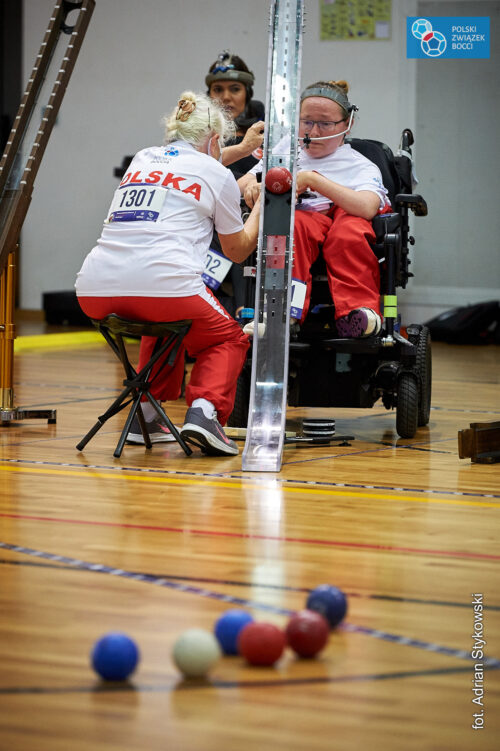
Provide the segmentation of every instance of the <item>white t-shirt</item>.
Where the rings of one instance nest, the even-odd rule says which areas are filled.
[[[233,234],[243,229],[240,207],[240,193],[235,179],[231,172],[211,156],[198,152],[192,145],[177,140],[167,146],[146,148],[136,155],[116,191],[97,244],[86,258],[78,275],[75,286],[79,296],[126,296],[171,297],[189,296],[202,293],[206,288],[202,278],[214,227],[220,234]]]
[[[345,187],[358,191],[368,190],[376,193],[380,201],[380,209],[389,204],[388,193],[382,182],[382,176],[378,167],[371,161],[347,144],[343,144],[332,154],[319,158],[310,157],[308,150],[299,146],[297,164],[297,170],[315,171],[327,178]],[[320,194],[314,193],[315,197],[302,199],[296,208],[312,211],[321,211],[327,209],[331,206],[331,201]],[[273,154],[290,153],[290,136],[285,136],[273,149]],[[251,173],[256,174],[262,171],[262,162],[252,168]]]

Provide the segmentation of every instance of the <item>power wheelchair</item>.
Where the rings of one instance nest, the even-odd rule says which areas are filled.
[[[406,128],[402,134],[400,146],[396,156],[386,144],[376,140],[351,138],[347,142],[379,167],[395,213],[376,216],[372,222],[376,240],[372,246],[380,264],[384,323],[379,335],[361,339],[346,339],[336,337],[334,309],[326,279],[324,263],[321,255],[312,267],[313,281],[310,310],[297,335],[291,336],[289,357],[288,406],[370,408],[380,399],[387,410],[396,409],[396,431],[401,438],[413,438],[418,428],[429,423],[431,399],[432,375],[431,344],[429,330],[421,324],[402,325],[397,310],[397,287],[405,288],[412,275],[410,271],[409,246],[415,244],[409,228],[409,211],[416,216],[427,216],[427,205],[422,196],[413,193],[411,146],[414,142],[412,132]],[[250,392],[251,351],[238,382],[235,406],[227,424],[237,427],[247,424]]]

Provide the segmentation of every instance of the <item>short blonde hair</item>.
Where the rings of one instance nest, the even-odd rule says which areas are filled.
[[[200,146],[209,134],[215,133],[219,135],[221,147],[235,135],[235,125],[231,118],[221,105],[203,94],[197,94],[191,91],[186,91],[181,94],[177,105],[171,113],[163,118],[165,128],[164,137],[164,143],[168,144],[176,140],[182,140],[196,147]]]

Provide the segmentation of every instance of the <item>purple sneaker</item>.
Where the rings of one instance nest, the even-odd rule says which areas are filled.
[[[236,443],[227,437],[222,427],[216,419],[216,412],[212,419],[207,418],[201,408],[194,408],[192,407],[187,410],[184,424],[180,432],[183,439],[201,448],[204,453],[215,456],[231,456],[238,455],[239,451]]]
[[[336,320],[336,324],[338,335],[342,338],[362,338],[380,333],[382,323],[379,315],[371,309],[367,308],[360,308],[352,311],[348,314]]]

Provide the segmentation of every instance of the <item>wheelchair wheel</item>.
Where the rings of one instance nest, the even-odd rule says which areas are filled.
[[[250,395],[250,369],[245,365],[238,379],[234,407],[227,423],[229,427],[246,427],[248,422],[248,418]]]
[[[403,372],[398,379],[397,394],[396,419],[396,430],[400,437],[405,438],[413,438],[416,432],[418,421],[419,399],[417,378],[411,373]]]
[[[418,426],[424,426],[428,424],[430,417],[432,382],[432,366],[431,343],[430,333],[428,328],[424,326],[421,330],[418,338],[417,347],[417,358],[416,363],[419,376],[419,395],[418,418]]]

